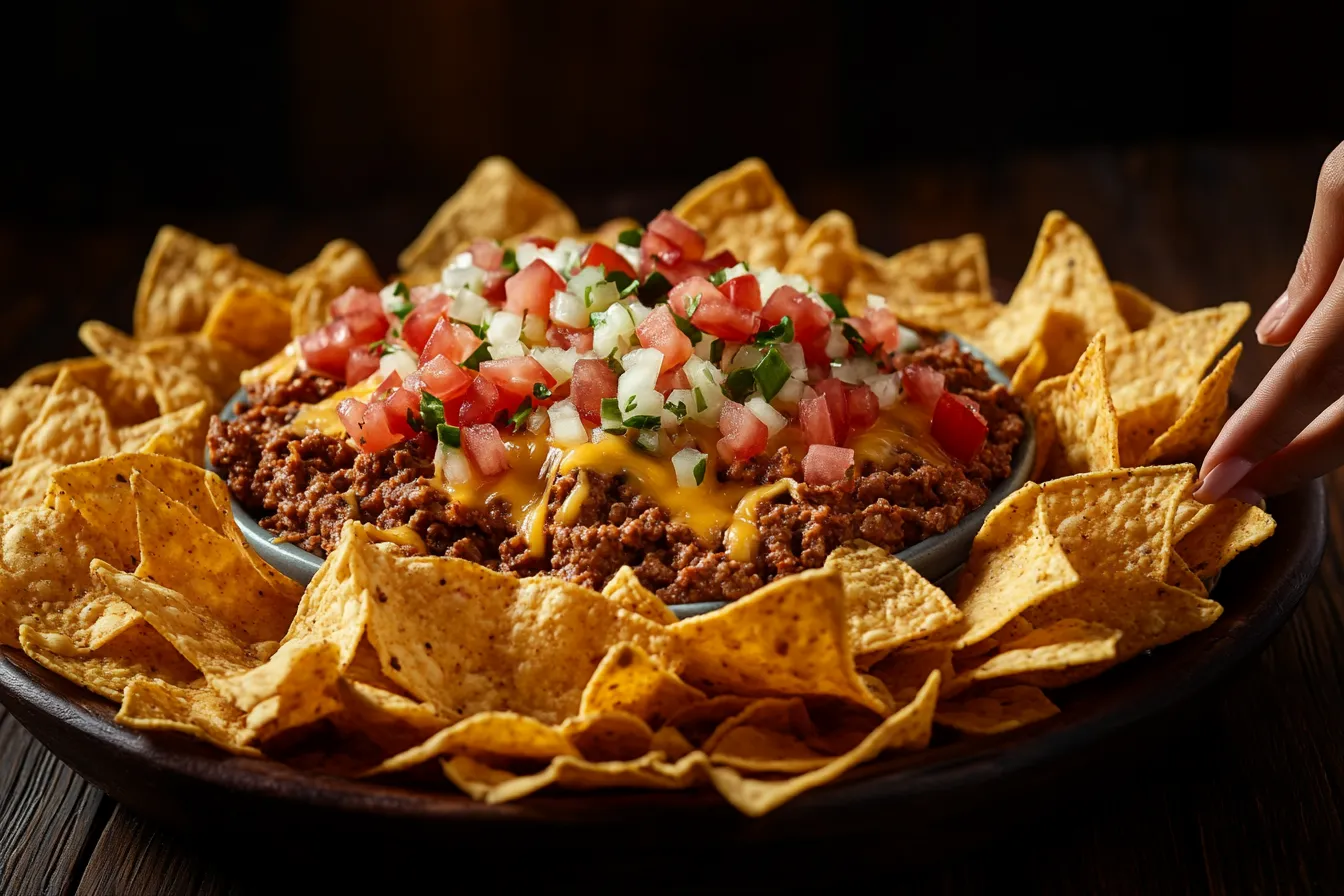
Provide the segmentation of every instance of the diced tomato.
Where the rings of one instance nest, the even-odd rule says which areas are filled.
[[[410,422],[410,417],[419,418],[421,397],[418,389],[403,387],[393,391],[382,403],[387,408],[389,425],[392,431],[407,439],[416,433]]]
[[[546,331],[546,337],[549,345],[562,348],[572,348],[581,353],[593,350],[593,332],[591,328],[576,329],[553,323]]]
[[[501,397],[499,388],[490,380],[482,376],[473,377],[470,385],[457,409],[457,420],[459,425],[466,426],[482,423],[491,423],[501,407]],[[445,416],[447,416],[447,407],[445,407]]]
[[[831,332],[829,327],[799,339],[795,332],[795,339],[803,349],[804,357],[808,365],[822,365],[828,368],[831,360],[827,352]]]
[[[373,399],[382,400],[387,398],[398,388],[402,385],[402,379],[398,371],[392,370],[388,375],[376,388],[372,396]]]
[[[427,299],[412,310],[405,319],[402,328],[402,339],[417,353],[421,352],[440,319],[445,318],[451,309],[451,297],[446,294]]]
[[[482,297],[495,304],[502,304],[506,299],[505,283],[513,274],[508,270],[494,270],[486,272],[483,281],[481,293]]]
[[[844,443],[848,435],[850,423],[848,408],[848,390],[846,384],[836,378],[825,378],[813,384],[816,390],[826,401],[835,439],[834,444],[839,445]]]
[[[654,262],[653,268],[674,285],[694,277],[708,277],[713,271],[709,266],[702,262],[687,260],[683,258],[675,260],[659,260]]]
[[[688,305],[696,295],[700,297],[694,313],[689,316],[693,325],[704,332],[725,340],[741,342],[750,339],[759,327],[759,314],[736,306],[727,299],[721,291],[706,279],[696,276],[677,284],[669,293],[669,308],[679,316],[686,318]]]
[[[597,359],[581,359],[575,363],[570,384],[572,400],[582,419],[591,425],[595,425],[601,422],[600,404],[603,398],[615,398],[617,394],[617,376],[604,360]]]
[[[538,235],[528,237],[520,242],[526,243],[530,243],[539,248],[554,249],[557,241]]]
[[[336,413],[346,431],[351,437],[355,438],[367,407],[366,403],[354,398],[347,398],[338,403]]]
[[[503,392],[522,398],[532,398],[534,386],[539,383],[549,387],[555,385],[555,380],[543,366],[532,357],[522,357],[485,361],[481,362],[479,372],[481,377],[492,381]]]
[[[827,328],[834,315],[827,306],[813,300],[793,287],[785,285],[778,288],[772,293],[761,312],[762,321],[766,327],[777,325],[786,315],[792,320],[796,339],[803,339]]]
[[[869,386],[861,385],[849,387],[847,395],[847,410],[849,430],[855,432],[866,429],[875,423],[879,414],[879,407],[877,397]]]
[[[945,378],[942,373],[922,364],[911,364],[901,370],[902,387],[908,400],[931,411],[936,407],[944,390]]]
[[[636,274],[634,269],[625,258],[611,248],[601,243],[594,243],[588,248],[583,257],[581,267],[594,267],[601,266],[609,273],[613,271],[619,271],[633,278]]]
[[[462,447],[471,463],[483,477],[492,477],[502,474],[510,468],[507,450],[498,430],[491,424],[466,425],[461,432]]]
[[[420,352],[419,359],[421,364],[435,357],[445,357],[454,364],[460,364],[472,355],[483,342],[468,326],[443,317],[439,319]]]
[[[369,377],[379,369],[380,363],[380,355],[378,351],[366,346],[357,346],[350,351],[347,361],[345,372],[345,382],[350,383],[357,383]]]
[[[666,305],[660,305],[637,326],[636,331],[642,347],[655,349],[661,352],[663,357],[660,372],[666,372],[684,363],[693,353],[693,346],[688,336],[679,329]]]
[[[761,311],[762,305],[759,283],[754,275],[745,274],[726,281],[721,288],[723,293],[734,306],[743,309],[756,312]]]
[[[849,470],[855,465],[855,453],[853,449],[821,444],[812,444],[803,458],[804,477],[806,484],[815,486],[828,485],[840,482],[847,478]]]
[[[668,211],[663,210],[649,225],[645,235],[653,234],[677,248],[682,258],[691,261],[697,261],[703,258],[706,246],[704,235]]]
[[[503,261],[504,255],[504,248],[492,239],[478,238],[472,241],[469,248],[473,265],[487,271],[499,268]]]
[[[414,305],[418,306],[423,304],[428,301],[446,296],[442,288],[436,284],[429,284],[411,287],[409,293],[409,301]]]
[[[824,395],[801,400],[799,404],[799,421],[806,440],[810,445],[834,445],[837,440],[826,399]]]
[[[888,308],[869,309],[865,316],[871,328],[871,334],[876,345],[875,350],[879,349],[883,352],[890,353],[895,352],[898,348],[900,340],[899,324],[895,314]]]
[[[380,316],[384,314],[381,298],[377,292],[357,287],[351,287],[331,302],[330,313],[332,319],[344,319],[358,316],[362,314],[375,314]]]
[[[406,426],[404,418],[401,422],[402,426],[394,428],[392,413],[385,402],[375,401],[365,406],[356,399],[345,399],[338,405],[337,412],[348,433],[360,451],[368,453],[379,451],[401,442],[405,437],[399,429]]]
[[[348,357],[356,343],[348,322],[337,319],[299,338],[299,349],[309,369],[338,379],[345,376]]]
[[[661,374],[656,383],[655,387],[657,391],[665,395],[674,389],[690,389],[690,384],[683,365]]]
[[[680,248],[664,236],[647,229],[641,239],[641,255],[646,267],[655,262],[660,262],[674,265],[681,261],[682,255]]]
[[[712,271],[722,270],[736,266],[739,262],[735,255],[727,249],[724,249],[719,252],[702,260],[707,264],[712,266]]]
[[[340,319],[349,326],[355,344],[360,345],[371,343],[383,339],[386,335],[389,328],[389,322],[386,315],[380,311],[375,313],[362,308]]]
[[[505,309],[521,316],[530,314],[548,321],[550,301],[556,291],[565,289],[565,281],[545,261],[537,259],[505,282],[506,298]]]
[[[970,463],[978,455],[986,440],[988,427],[975,401],[944,390],[934,410],[930,433],[950,456],[964,463]]]
[[[413,375],[417,381],[417,388],[429,392],[441,400],[447,401],[465,393],[471,384],[472,377],[449,358],[442,355],[438,355],[421,364],[420,368]]]
[[[723,404],[718,427],[723,437],[717,442],[717,449],[720,457],[729,462],[736,461],[745,461],[765,451],[769,433],[765,423],[743,405],[727,399]]]

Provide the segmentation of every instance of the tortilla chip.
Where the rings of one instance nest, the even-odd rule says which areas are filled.
[[[637,230],[642,228],[642,224],[636,219],[629,217],[619,217],[608,220],[594,230],[580,235],[578,240],[589,243],[598,242],[611,246],[617,243],[621,233],[628,230]]]
[[[685,682],[706,692],[753,696],[797,695],[836,696],[879,711],[881,707],[864,686],[853,663],[847,627],[844,579],[835,569],[821,569],[781,578],[715,611],[683,620],[668,629],[681,637],[679,674]]]
[[[718,727],[723,721],[734,716],[756,701],[751,698],[734,695],[720,695],[691,705],[676,713],[667,723],[667,727],[674,727],[690,742],[697,745],[702,744]]]
[[[1013,372],[1009,391],[1014,396],[1024,398],[1032,392],[1043,377],[1048,361],[1048,354],[1043,343],[1036,340]]]
[[[1180,414],[1181,397],[1174,391],[1147,395],[1143,404],[1134,404],[1137,398],[1123,399],[1129,401],[1130,406],[1123,412],[1117,414],[1121,467],[1128,467],[1140,465],[1154,442],[1170,428]]]
[[[125,690],[137,677],[146,676],[171,683],[186,684],[196,677],[196,671],[144,621],[138,621],[95,648],[80,648],[63,634],[42,632],[27,624],[19,627],[19,644],[26,654],[41,665],[77,684],[110,700],[120,701]]]
[[[887,260],[883,273],[896,295],[925,294],[973,294],[985,301],[992,301],[987,254],[984,240],[981,235],[972,233],[949,239],[936,240],[917,245],[898,253]]]
[[[669,625],[676,623],[677,618],[668,606],[651,591],[644,586],[630,567],[622,566],[608,582],[600,593],[627,611],[635,613],[660,624]]]
[[[881,548],[860,540],[836,548],[828,557],[825,565],[840,572],[844,582],[847,629],[850,646],[855,653],[892,649],[915,639],[930,636],[959,622],[963,615],[942,590],[925,579],[914,569]]]
[[[135,571],[138,577],[151,580],[182,595],[201,612],[219,621],[243,644],[279,640],[287,629],[300,596],[297,584],[270,569],[239,540],[222,535],[205,525],[186,504],[174,500],[141,473],[134,473],[131,478],[140,548],[140,562]]]
[[[653,731],[644,721],[628,713],[617,711],[607,711],[593,715],[580,715],[566,720],[557,728],[585,759],[600,762],[633,760],[649,752],[653,737]]]
[[[1178,544],[1181,540],[1205,520],[1213,512],[1215,505],[1202,503],[1188,496],[1178,503],[1174,524],[1173,542]]]
[[[431,735],[447,727],[448,723],[436,713],[432,706],[383,688],[348,678],[341,678],[340,686],[341,710],[331,717],[333,725],[344,734],[369,739],[385,755],[397,754],[423,742]]]
[[[663,656],[673,639],[670,628],[625,611],[594,591],[542,575],[521,580],[454,557],[397,557],[373,546],[361,525],[347,522],[343,538],[355,541],[350,560],[353,580],[373,596],[367,636],[378,652],[385,674],[417,698],[431,703],[450,719],[488,710],[508,710],[554,724],[578,713],[584,688],[611,645],[631,641],[655,656]]]
[[[1246,303],[1234,302],[1174,316],[1124,337],[1108,342],[1107,351],[1108,374],[1117,410],[1122,414],[1128,410],[1151,402],[1155,396],[1172,392],[1184,395],[1194,391],[1204,374],[1248,318],[1250,310]]]
[[[932,331],[952,333],[983,351],[998,363],[994,350],[995,340],[1010,341],[997,332],[997,322],[1006,312],[1005,306],[978,293],[960,293],[938,294],[916,293],[899,300],[888,295],[888,306],[903,324]],[[862,313],[864,309],[859,302],[853,302],[852,312]]]
[[[125,374],[98,357],[84,357],[48,363],[32,369],[19,378],[15,384],[51,386],[62,372],[68,372],[81,385],[96,393],[102,401],[114,426],[126,426],[142,422],[155,416],[159,412],[150,384]]]
[[[306,725],[335,713],[342,708],[340,683],[341,671],[338,646],[325,642],[306,642],[298,649],[278,653],[263,665],[229,681],[227,688],[216,688],[232,698],[239,708],[247,711],[246,725],[262,739],[268,739],[283,731]]]
[[[390,758],[367,773],[371,775],[391,773],[410,768],[440,756],[464,755],[498,762],[502,759],[549,759],[561,755],[577,756],[578,752],[562,734],[550,726],[516,713],[487,711],[476,714],[434,734],[422,743]]]
[[[1024,637],[1003,645],[998,653],[967,673],[972,682],[1042,671],[1053,671],[1093,663],[1114,660],[1117,654],[1116,645],[1124,633],[1120,630],[1077,619],[1061,619],[1044,628],[1035,629]]]
[[[0,512],[5,512],[22,507],[38,505],[42,503],[50,484],[52,472],[60,468],[59,464],[44,458],[36,458],[30,460],[20,461],[0,470]]]
[[[423,266],[442,268],[461,242],[478,237],[500,239],[524,232],[551,238],[571,236],[579,232],[577,220],[571,210],[553,194],[527,177],[508,159],[496,156],[484,160],[471,172],[463,186],[439,208],[416,240],[398,256],[398,264],[403,271]]]
[[[175,731],[187,734],[238,755],[261,756],[260,752],[249,745],[256,735],[246,727],[243,714],[227,700],[203,685],[182,686],[162,681],[141,678],[131,682],[124,692],[121,708],[115,719],[118,723],[141,730]]]
[[[1097,574],[1131,573],[1160,581],[1165,577],[1170,554],[1176,509],[1193,484],[1194,467],[1188,464],[1085,473],[1047,482],[1042,489],[1040,503],[1042,520],[1067,555],[1070,563],[1084,579]]]
[[[623,643],[612,646],[583,690],[579,712],[585,716],[618,711],[630,714],[644,721],[653,729],[658,729],[682,710],[705,700],[705,694],[686,684],[651,659],[645,651],[633,644]]]
[[[1213,370],[1199,385],[1186,409],[1168,431],[1159,436],[1146,452],[1145,462],[1153,462],[1191,459],[1202,455],[1213,442],[1220,430],[1228,404],[1228,396],[1236,366],[1242,352],[1242,343],[1237,343],[1218,363]]]
[[[834,758],[810,748],[805,741],[790,733],[749,725],[741,725],[728,732],[718,743],[709,760],[715,765],[753,774],[799,774],[821,768],[831,763]]]
[[[215,408],[203,401],[135,425],[118,429],[117,436],[122,452],[162,455],[198,465],[205,456],[205,448],[210,419]]]
[[[806,221],[799,216],[766,164],[760,158],[750,158],[706,180],[683,197],[672,210],[674,214],[703,233],[707,241],[706,255],[727,249],[754,269],[767,267],[784,268],[807,227]]]
[[[844,296],[856,274],[864,273],[870,281],[876,274],[860,252],[852,219],[841,211],[830,211],[817,218],[801,236],[783,268],[784,272],[804,276],[816,291]]]
[[[1112,287],[1118,309],[1131,331],[1141,330],[1153,324],[1157,324],[1176,316],[1176,312],[1153,299],[1131,285],[1113,280]]]
[[[989,513],[974,540],[966,567],[959,580],[956,604],[964,615],[963,630],[954,643],[955,649],[963,649],[992,635],[1028,608],[1079,583],[1079,578],[1067,553],[1039,519],[1037,505],[1043,490],[1040,485],[1028,484],[1005,499]]]
[[[1176,543],[1176,550],[1194,574],[1200,577],[1210,577],[1242,552],[1263,542],[1273,534],[1277,525],[1271,515],[1260,508],[1234,499],[1223,499],[1212,505],[1212,510],[1201,514],[1196,524]]]
[[[687,788],[701,782],[706,762],[703,753],[695,752],[674,763],[666,763],[658,753],[651,753],[632,761],[594,762],[571,756],[557,756],[545,770],[532,775],[520,776],[487,765],[467,756],[458,756],[443,762],[444,774],[463,792],[477,800],[495,804],[517,800],[552,785],[565,789],[582,790],[633,788],[670,790]]]
[[[876,757],[887,750],[924,748],[929,742],[941,675],[932,672],[914,700],[886,719],[849,752],[832,760],[829,764],[798,776],[781,780],[758,779],[745,777],[734,769],[721,766],[709,768],[711,782],[723,797],[740,811],[751,817],[759,817],[807,791],[835,780],[851,769]]]
[[[159,231],[146,263],[139,285],[134,314],[134,332],[139,339],[200,330],[212,307],[230,287],[241,281],[249,282],[280,296],[288,295],[287,284],[283,275],[242,258],[231,246],[216,245],[171,226],[165,226]]]
[[[1208,597],[1208,589],[1203,582],[1190,568],[1178,552],[1173,552],[1170,561],[1167,574],[1164,579],[1166,583],[1204,597]]]
[[[202,327],[202,336],[211,341],[228,344],[254,358],[265,358],[282,349],[289,340],[291,303],[289,299],[276,295],[255,284],[241,283],[229,288],[211,310]]]
[[[941,686],[946,689],[955,676],[952,660],[953,652],[951,643],[945,642],[913,645],[893,652],[872,667],[869,674],[882,682],[898,706],[913,699],[933,671],[938,671],[941,676]]]
[[[114,454],[118,449],[116,437],[105,409],[95,393],[79,384],[70,373],[64,372],[51,388],[37,416],[23,433],[14,451],[14,462],[43,458],[62,464],[74,463],[105,455]]]
[[[0,460],[8,461],[13,459],[23,433],[38,416],[51,390],[50,385],[16,385],[4,390],[0,390]]]
[[[940,703],[934,717],[936,723],[968,734],[989,735],[1005,732],[1055,715],[1060,711],[1037,686],[1018,685],[968,693],[957,699]]]
[[[1120,460],[1116,413],[1111,402],[1105,371],[1105,334],[1098,334],[1080,358],[1074,370],[1061,381],[1051,380],[1039,385],[1027,404],[1038,420],[1048,416],[1052,422],[1046,426],[1052,437],[1042,473],[1044,480],[1076,473],[1119,468]]]
[[[161,413],[169,413],[202,401],[215,407],[223,400],[209,384],[194,373],[178,366],[169,359],[152,359],[147,353],[145,344],[101,321],[86,321],[79,327],[80,340],[96,355],[126,376],[149,384],[156,404]],[[182,354],[180,346],[184,337],[168,337],[170,350],[176,346],[179,359]],[[203,350],[205,343],[192,342]]]
[[[377,292],[384,284],[372,261],[362,248],[348,240],[338,239],[326,244],[315,259],[290,276],[289,280],[294,290],[294,300],[287,310],[286,323],[277,323],[276,333],[284,333],[286,337],[305,335],[328,322],[330,303],[353,286]],[[268,355],[283,348],[283,342],[270,351],[257,354]]]
[[[70,371],[80,382],[93,388],[92,383],[107,375],[108,367],[102,360],[95,357],[80,357],[46,362],[38,365],[19,375],[11,385],[11,389],[23,386],[51,386],[62,371]]]

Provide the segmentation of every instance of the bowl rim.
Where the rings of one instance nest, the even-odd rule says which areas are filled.
[[[1024,485],[1029,478],[1035,461],[1036,444],[1034,422],[1030,414],[1023,413],[1024,434],[1014,451],[1010,475],[993,488],[985,501],[946,532],[934,535],[893,555],[915,569],[928,580],[938,582],[947,579],[961,566],[969,552],[971,542],[990,511],[1009,495]],[[271,536],[236,498],[231,497],[232,511],[236,522],[250,546],[268,563],[288,577],[306,585],[321,566],[323,559],[291,543],[274,541]],[[1012,381],[994,362],[979,349],[951,333],[941,333],[938,340],[952,339],[965,351],[981,362],[994,383],[1008,387]],[[728,605],[728,600],[669,605],[675,617],[682,619],[714,611]],[[226,421],[234,418],[237,404],[246,400],[246,388],[239,388],[218,412],[219,418]],[[207,445],[204,460],[204,468],[223,477],[223,473],[212,463]]]

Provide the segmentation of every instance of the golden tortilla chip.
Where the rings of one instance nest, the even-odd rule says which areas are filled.
[[[649,752],[653,738],[653,731],[644,721],[628,713],[620,711],[608,711],[592,715],[580,715],[566,720],[557,728],[585,759],[592,761],[627,761],[635,759]]]
[[[950,239],[935,240],[906,249],[887,260],[883,273],[896,295],[940,293],[974,294],[984,301],[992,301],[987,254],[982,235],[973,233]]]
[[[1132,408],[1150,403],[1155,396],[1173,392],[1184,395],[1193,391],[1211,365],[1248,318],[1250,310],[1246,303],[1234,302],[1177,315],[1121,338],[1107,342],[1108,374],[1118,412],[1123,413]]]
[[[1216,505],[1203,503],[1191,497],[1187,497],[1178,503],[1174,524],[1173,542],[1178,543],[1206,519],[1212,513]]]
[[[720,723],[701,745],[705,752],[711,754],[718,750],[723,741],[735,730],[745,726],[787,733],[804,740],[814,737],[818,734],[803,700],[797,697],[783,698],[766,697],[756,700],[731,717]]]
[[[204,456],[210,418],[215,409],[204,401],[135,425],[117,429],[117,436],[122,452],[162,455],[198,465]]]
[[[734,695],[721,695],[690,705],[674,715],[667,723],[667,727],[674,727],[690,742],[697,745],[702,744],[718,727],[723,721],[737,714],[756,701],[752,698]]]
[[[797,776],[780,780],[759,779],[746,777],[734,769],[722,766],[710,767],[710,780],[722,796],[740,811],[751,817],[759,817],[807,791],[835,780],[848,771],[888,750],[924,748],[929,742],[941,675],[935,671],[930,676],[913,701],[886,719],[849,752],[833,759],[827,765]]]
[[[116,453],[118,446],[115,434],[105,409],[96,393],[78,384],[72,374],[64,371],[50,390],[37,416],[23,433],[14,451],[14,462],[43,458],[62,464],[73,463]]]
[[[1160,581],[1165,577],[1170,553],[1177,505],[1187,494],[1194,480],[1194,466],[1184,464],[1078,474],[1046,483],[1041,491],[1040,508],[1043,522],[1058,541],[1071,564],[1085,580],[1095,574],[1131,573]]]
[[[932,331],[953,333],[987,354],[995,361],[1000,361],[994,350],[996,339],[1002,342],[1012,342],[996,330],[1003,325],[995,323],[1007,312],[1004,305],[975,293],[925,294],[921,293],[901,299],[888,296],[888,306],[903,324]],[[867,301],[860,297],[860,301],[851,302],[853,312],[862,314]]]
[[[678,619],[668,606],[652,592],[643,585],[630,567],[622,566],[602,590],[603,595],[627,611],[638,614],[660,624],[671,625]]]
[[[877,275],[860,251],[852,219],[841,211],[830,211],[815,220],[802,235],[783,268],[785,273],[802,275],[819,292],[845,296],[855,275],[864,274],[870,281]]]
[[[206,382],[191,372],[170,364],[158,364],[148,357],[143,343],[101,321],[86,321],[79,327],[80,340],[96,355],[126,376],[149,384],[157,407],[164,414],[202,401],[216,407],[222,400]],[[169,337],[179,342],[181,337]]]
[[[431,735],[447,727],[448,723],[437,714],[432,706],[383,688],[348,678],[342,678],[340,685],[341,710],[331,717],[334,726],[345,735],[368,739],[374,743],[384,756],[397,754],[425,741]]]
[[[1117,420],[1111,400],[1105,372],[1105,335],[1098,334],[1080,358],[1074,370],[1062,380],[1049,380],[1037,387],[1027,404],[1038,421],[1047,416],[1052,421],[1045,427],[1052,437],[1041,474],[1045,480],[1076,473],[1119,468],[1120,462]]]
[[[1211,445],[1221,429],[1223,418],[1228,406],[1228,395],[1237,363],[1242,353],[1242,343],[1237,343],[1218,363],[1213,370],[1199,385],[1188,406],[1167,432],[1159,436],[1146,452],[1145,463],[1190,459],[1201,455]]]
[[[154,417],[158,412],[151,385],[114,368],[99,357],[84,357],[48,363],[32,369],[20,377],[14,385],[52,385],[62,372],[68,372],[81,385],[98,394],[115,426],[121,427],[139,423]]]
[[[654,729],[658,729],[681,711],[706,699],[704,694],[686,684],[651,659],[645,651],[633,644],[623,643],[612,646],[583,690],[579,712],[586,717],[619,710],[641,719]]]
[[[279,653],[265,664],[231,681],[225,690],[239,708],[247,711],[246,725],[262,739],[268,739],[281,732],[306,725],[336,713],[342,708],[340,683],[341,671],[338,646],[325,642],[310,642],[297,649]]]
[[[1113,280],[1112,287],[1118,309],[1131,331],[1141,330],[1153,324],[1157,324],[1176,316],[1176,312],[1153,299],[1131,285]]]
[[[1116,645],[1124,632],[1097,623],[1074,619],[1061,619],[1044,628],[1038,628],[1021,638],[1004,644],[996,654],[967,673],[972,682],[1042,671],[1052,671],[1093,663],[1114,660],[1117,654]]]
[[[1204,597],[1208,597],[1208,589],[1203,582],[1190,568],[1178,552],[1173,552],[1168,569],[1168,573],[1164,579],[1166,583]]]
[[[941,676],[941,687],[946,688],[956,675],[952,664],[953,652],[951,643],[937,643],[913,645],[893,652],[870,669],[870,675],[882,682],[898,706],[913,699],[933,671],[938,671]]]
[[[11,388],[15,387],[40,385],[51,386],[62,371],[69,371],[82,383],[94,389],[94,383],[107,374],[109,368],[102,360],[95,357],[80,357],[46,362],[38,365],[19,375],[12,384]]]
[[[934,717],[937,724],[975,735],[990,735],[1005,732],[1055,715],[1060,711],[1037,686],[1019,685],[966,694],[957,699],[940,703]]]
[[[760,158],[750,158],[706,180],[683,197],[672,210],[675,215],[702,232],[707,239],[707,255],[726,249],[755,269],[766,267],[784,268],[808,224],[799,216],[766,164]]]
[[[170,683],[186,684],[196,677],[196,671],[144,621],[138,621],[95,648],[80,648],[63,634],[41,632],[26,623],[19,628],[19,644],[27,655],[41,665],[77,684],[110,700],[120,701],[125,690],[137,677],[146,676]]]
[[[1012,395],[1024,398],[1032,392],[1043,377],[1048,361],[1048,354],[1043,343],[1035,340],[1026,355],[1013,372],[1009,390]]]
[[[963,615],[942,590],[925,579],[914,569],[885,550],[861,540],[836,548],[826,560],[826,567],[839,571],[843,578],[849,643],[855,654],[892,649],[918,638],[928,637],[959,622]]]
[[[60,468],[60,464],[44,458],[36,458],[14,463],[0,471],[0,512],[41,504],[49,488],[52,472]]]
[[[50,385],[16,385],[4,390],[0,390],[0,460],[8,461],[13,460],[14,454],[23,433],[38,416],[51,390]]]
[[[458,756],[443,762],[444,773],[455,786],[474,799],[494,804],[517,800],[552,785],[565,789],[582,790],[629,788],[672,790],[694,786],[702,781],[707,763],[703,754],[696,751],[673,763],[665,762],[661,754],[651,753],[632,761],[593,762],[572,756],[557,756],[545,770],[532,775],[520,776],[487,765],[467,756]]]
[[[171,226],[165,226],[159,231],[144,268],[138,290],[134,314],[134,332],[137,337],[143,338],[198,331],[205,321],[211,308],[230,287],[241,281],[253,283],[277,295],[288,295],[288,289],[283,275],[240,257],[232,246],[216,245]]]
[[[348,289],[355,287],[377,291],[383,286],[382,280],[371,260],[362,248],[347,240],[339,239],[328,243],[314,260],[290,276],[289,280],[294,290],[294,300],[287,310],[286,323],[277,325],[276,333],[284,333],[286,337],[305,335],[328,322],[330,304]],[[283,348],[283,341],[267,352],[257,354],[268,355]],[[434,281],[439,278],[435,270]]]
[[[498,761],[502,759],[549,759],[559,756],[579,756],[578,751],[558,730],[528,717],[510,712],[487,711],[478,713],[436,733],[422,743],[390,758],[367,773],[371,775],[391,773],[404,770],[443,755],[464,755]]]
[[[260,752],[249,745],[256,735],[246,727],[244,715],[226,699],[202,684],[186,686],[140,677],[129,684],[123,695],[121,708],[115,719],[118,723],[141,730],[175,731],[187,734],[239,755],[260,756]]]
[[[1234,499],[1223,499],[1212,505],[1213,510],[1201,515],[1198,522],[1176,545],[1176,549],[1193,573],[1200,577],[1210,577],[1242,552],[1263,542],[1273,534],[1277,525],[1271,515],[1260,508]]]
[[[213,342],[228,344],[254,358],[265,358],[284,348],[290,337],[291,300],[269,292],[255,284],[241,283],[229,288],[211,310],[205,321],[201,331],[202,336]]]
[[[838,571],[822,568],[779,579],[713,612],[683,620],[668,629],[681,637],[679,674],[684,681],[706,692],[753,696],[824,695],[843,698],[879,711],[881,707],[864,686],[853,663],[847,628],[844,580]]]
[[[974,540],[966,567],[958,582],[957,605],[963,614],[963,632],[955,639],[954,648],[961,649],[988,638],[1029,607],[1079,583],[1079,577],[1064,549],[1038,518],[1037,506],[1042,492],[1041,485],[1029,484],[1009,496],[989,513]]]
[[[1130,405],[1124,412],[1117,413],[1121,467],[1130,467],[1140,465],[1154,442],[1170,428],[1180,414],[1181,398],[1175,391],[1146,396],[1145,403],[1134,404],[1137,398],[1129,399]]]
[[[500,239],[524,232],[554,239],[579,233],[578,223],[572,211],[552,193],[527,177],[508,159],[495,156],[484,160],[471,172],[463,186],[439,208],[416,240],[398,256],[398,264],[403,271],[423,266],[442,268],[460,243],[477,237]]]

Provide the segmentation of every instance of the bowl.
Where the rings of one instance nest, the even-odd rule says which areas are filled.
[[[965,560],[973,540],[987,514],[1007,496],[1022,486],[1029,477],[1035,457],[1035,436],[1032,420],[1027,416],[1025,432],[1014,453],[1011,474],[994,488],[984,503],[947,532],[924,540],[901,551],[895,555],[930,581],[939,582],[949,577]],[[232,506],[235,518],[247,541],[265,561],[291,579],[306,585],[322,564],[322,559],[290,543],[277,542],[236,499]],[[982,362],[992,381],[1007,386],[1010,378],[977,349],[958,339],[961,348]],[[669,606],[679,619],[710,612],[725,605],[723,600]],[[239,390],[226,404],[219,415],[224,420],[233,419],[235,404],[246,399],[245,390]],[[208,451],[204,463],[209,470],[220,473],[209,460]]]

